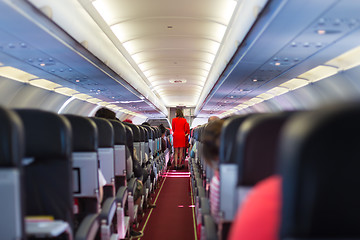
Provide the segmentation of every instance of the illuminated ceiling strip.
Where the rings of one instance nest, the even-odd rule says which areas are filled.
[[[75,99],[82,100],[93,104],[97,104],[102,101],[91,96],[77,91],[73,89],[65,87],[59,84],[53,82],[46,79],[41,79],[36,76],[16,68],[8,66],[4,67],[0,64],[0,76],[6,77],[12,80],[25,83],[29,83],[30,85],[50,91],[54,91],[55,92],[69,97],[59,109],[58,113],[62,113],[66,106]],[[137,101],[128,101],[131,102],[142,102],[145,100],[139,100]],[[137,115],[142,116],[142,114],[132,113],[133,116]],[[107,103],[102,105],[105,106],[111,103]],[[115,106],[117,105],[112,105]]]
[[[205,22],[205,23],[209,22],[224,26],[225,27],[227,27],[227,24],[217,21],[212,18],[207,18],[183,17],[171,17],[171,20],[187,20],[192,21]],[[108,26],[112,27],[126,22],[141,21],[167,19],[169,19],[169,16],[165,16],[161,17],[162,16],[158,16],[156,17],[152,17],[136,18],[132,18],[121,21],[115,22]],[[93,3],[96,9],[96,2],[101,2],[96,0],[92,2]],[[102,14],[100,11],[99,12],[102,16]],[[105,14],[107,13],[105,12],[102,13]]]
[[[122,44],[125,44],[129,42],[143,39],[154,38],[163,38],[161,39],[168,38],[175,38],[177,39],[181,38],[194,39],[198,39],[211,41],[216,43],[218,44],[222,43],[220,41],[213,39],[209,37],[206,37],[198,35],[194,36],[188,35],[169,35],[153,34],[149,34],[147,35],[143,35],[128,39],[128,40],[122,42]]]

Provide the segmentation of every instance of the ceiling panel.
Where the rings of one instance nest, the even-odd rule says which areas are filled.
[[[195,106],[198,101],[201,91],[191,86],[203,86],[209,74],[212,65],[216,57],[237,2],[232,0],[217,0],[209,1],[205,0],[193,1],[187,0],[183,1],[167,0],[139,1],[116,0],[98,0],[91,2],[101,15],[115,35],[149,81],[149,85],[159,93],[167,106],[176,106],[186,101],[186,106]],[[179,97],[179,88],[184,88],[183,94]],[[174,84],[173,81],[182,81],[181,85]]]
[[[356,32],[359,30],[360,20],[357,14],[360,10],[360,3],[349,0],[329,1],[313,0],[301,1],[275,1],[269,4],[227,67],[202,106],[197,109],[202,117],[210,111],[218,114],[250,99],[286,81],[298,76],[302,73],[323,63],[350,49],[355,46],[359,45]],[[222,108],[218,108],[232,95],[238,100],[230,102]]]

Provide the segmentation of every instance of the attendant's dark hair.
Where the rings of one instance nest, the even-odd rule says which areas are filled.
[[[184,118],[182,117],[184,117],[183,113],[181,109],[176,109],[176,117]]]
[[[101,108],[95,113],[95,117],[97,117],[109,119],[116,119],[116,115],[115,112],[112,111],[106,108]]]
[[[203,143],[202,152],[206,162],[211,166],[214,166],[213,162],[218,159],[219,154],[220,140],[220,136],[224,120],[220,119],[219,120],[215,120],[208,123],[204,129],[203,133],[201,138]]]

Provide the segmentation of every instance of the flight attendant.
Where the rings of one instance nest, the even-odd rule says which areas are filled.
[[[183,157],[185,146],[187,123],[186,119],[184,118],[183,113],[181,109],[177,109],[176,112],[176,117],[172,120],[173,140],[174,153],[175,157],[174,156],[175,162],[175,169],[179,168],[178,167],[178,163],[180,164]]]

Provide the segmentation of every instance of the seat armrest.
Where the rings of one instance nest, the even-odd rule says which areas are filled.
[[[106,221],[106,225],[110,225],[111,222],[115,214],[116,210],[116,203],[115,198],[110,198],[106,199],[102,207],[102,209],[99,215],[100,222],[102,222],[104,220]]]
[[[209,240],[218,240],[217,233],[216,225],[213,219],[210,215],[206,215],[202,216],[204,217],[205,235],[206,239]]]
[[[128,183],[128,191],[132,193],[133,195],[134,193],[134,191],[136,187],[136,178],[132,178]]]
[[[75,240],[80,240],[95,239],[97,233],[99,229],[99,227],[98,214],[88,214],[81,223],[77,231],[75,236]]]
[[[123,186],[119,188],[116,195],[116,201],[117,203],[121,203],[121,207],[125,208],[125,204],[126,200],[124,201],[125,198],[127,198],[127,193],[128,191],[126,187],[124,186]]]

